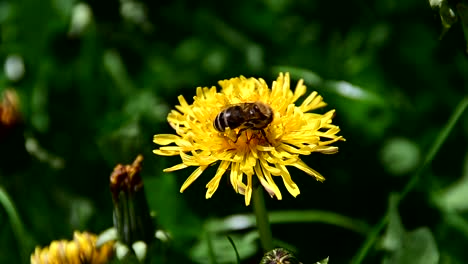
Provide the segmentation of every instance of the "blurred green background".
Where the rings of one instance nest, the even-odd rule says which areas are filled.
[[[455,124],[448,121],[456,109],[465,109],[468,91],[468,60],[463,28],[464,5],[456,9],[457,0],[446,3],[460,18],[440,39],[443,28],[437,8],[433,10],[427,1],[296,1],[276,0],[223,2],[215,1],[136,1],[15,0],[0,2],[1,46],[0,93],[12,88],[18,95],[22,123],[0,135],[0,185],[16,207],[25,232],[18,232],[5,210],[0,208],[0,263],[18,263],[32,252],[34,245],[44,246],[57,239],[71,239],[74,230],[87,230],[98,234],[112,225],[112,205],[108,177],[117,163],[130,164],[140,152],[144,157],[142,174],[151,208],[157,212],[160,225],[171,233],[174,239],[167,263],[209,263],[207,233],[219,263],[235,263],[234,251],[226,238],[227,233],[233,238],[244,263],[258,263],[262,255],[252,226],[236,229],[241,220],[218,222],[226,216],[250,214],[252,208],[245,207],[243,196],[235,194],[226,176],[213,198],[205,200],[205,186],[215,171],[207,171],[181,195],[178,189],[193,170],[189,168],[175,173],[163,173],[162,169],[179,163],[180,157],[160,157],[153,154],[153,134],[173,133],[165,117],[177,102],[180,93],[190,102],[197,86],[214,86],[220,80],[242,75],[263,78],[270,84],[280,72],[290,72],[293,86],[302,77],[310,91],[317,90],[328,104],[325,110],[336,109],[336,122],[347,142],[337,142],[340,152],[335,155],[313,154],[303,159],[328,179],[321,184],[297,169],[289,170],[302,193],[296,198],[290,197],[284,187],[279,186],[285,195],[282,201],[267,198],[267,208],[276,214],[272,226],[274,239],[296,252],[303,263],[312,263],[330,255],[330,263],[350,263],[360,251],[367,236],[386,214],[388,222],[365,253],[364,263],[467,263],[468,225],[468,114],[459,114]],[[392,193],[400,193],[407,186],[412,186],[398,205]],[[443,141],[440,149],[436,148],[438,136]],[[430,148],[436,151],[432,162]],[[427,169],[420,169],[428,158]]]

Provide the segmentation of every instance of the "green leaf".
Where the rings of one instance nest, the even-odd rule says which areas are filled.
[[[214,256],[217,264],[227,263],[237,263],[237,257],[233,249],[231,242],[227,239],[225,235],[217,235],[209,232],[206,237],[205,236],[194,245],[190,252],[191,259],[195,260],[198,263],[210,263],[210,250],[209,246],[211,245]],[[249,233],[240,235],[236,234],[231,234],[229,235],[235,245],[240,258],[244,260],[254,255],[258,250],[257,242],[258,238],[258,232],[255,230]]]
[[[460,179],[441,191],[433,194],[433,199],[438,206],[445,211],[464,211],[468,210],[468,156],[468,152],[465,156],[464,164],[463,175]]]
[[[463,215],[461,215],[455,212],[444,212],[444,219],[447,224],[447,226],[449,226],[455,230],[459,234],[465,237],[466,238],[468,238],[468,222]]]
[[[382,264],[435,264],[439,262],[439,252],[434,238],[431,231],[426,227],[422,227],[410,232],[406,232],[403,226],[397,209],[398,199],[397,195],[392,195],[390,199],[389,213],[389,220],[386,232],[381,245],[390,253],[383,260]]]
[[[399,215],[397,205],[398,207],[398,199],[397,195],[393,194],[390,198],[389,202],[388,217],[389,218],[387,228],[382,240],[381,244],[382,248],[388,251],[396,251],[402,247],[405,231],[403,226]]]
[[[379,105],[385,105],[386,100],[377,94],[365,89],[362,87],[357,86],[345,81],[326,81],[323,85],[324,90],[341,96],[350,100],[365,102],[370,104]]]
[[[397,250],[388,258],[384,259],[383,264],[435,264],[439,263],[439,252],[434,238],[431,231],[426,227],[422,227],[413,231],[406,233],[402,242],[402,247]]]

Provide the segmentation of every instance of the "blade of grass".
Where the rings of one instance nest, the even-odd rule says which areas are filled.
[[[433,144],[430,148],[422,164],[402,190],[399,196],[398,203],[414,188],[420,179],[422,174],[430,163],[432,161],[442,145],[445,141],[457,122],[460,118],[468,106],[468,97],[464,97],[460,103],[458,104],[449,120],[439,134]],[[355,256],[353,258],[351,264],[360,264],[365,258],[371,248],[374,244],[377,239],[379,234],[385,226],[388,220],[388,216],[386,214],[374,227]]]
[[[18,248],[20,255],[22,261],[26,261],[28,259],[27,248],[27,243],[23,224],[20,219],[19,215],[12,201],[4,188],[0,187],[0,204],[4,207],[9,219],[10,223],[12,227],[12,230],[16,239]]]
[[[227,236],[227,238],[233,247],[236,255],[237,264],[238,264],[242,263],[240,261],[240,257],[237,249],[234,242],[230,236]]]

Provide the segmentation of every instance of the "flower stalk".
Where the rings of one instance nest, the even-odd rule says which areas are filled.
[[[253,208],[256,219],[257,228],[259,233],[261,245],[264,252],[271,251],[274,247],[273,242],[273,238],[270,226],[270,224],[264,198],[263,187],[262,189],[259,183],[253,190]]]

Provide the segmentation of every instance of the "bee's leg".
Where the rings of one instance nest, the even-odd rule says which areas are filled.
[[[243,131],[247,130],[249,128],[242,128],[242,130],[241,128],[237,134],[236,139],[233,143],[235,143],[239,140],[238,139]]]
[[[264,130],[262,129],[261,128],[261,132],[264,138],[270,146],[272,145],[269,141]]]

